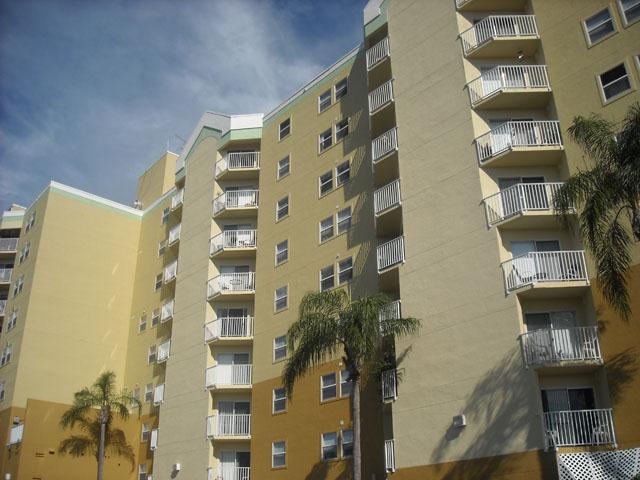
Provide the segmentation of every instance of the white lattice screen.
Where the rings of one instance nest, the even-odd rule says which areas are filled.
[[[636,475],[640,473],[640,448],[634,448],[632,449],[595,452],[587,452],[559,454],[557,456],[559,475],[560,480],[630,480]]]

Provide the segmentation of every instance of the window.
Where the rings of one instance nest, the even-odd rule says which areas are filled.
[[[338,457],[337,432],[330,432],[328,433],[323,433],[321,438],[322,460],[325,461],[335,459]]]
[[[147,318],[146,314],[142,314],[139,321],[139,333],[143,332],[146,328],[147,322]]]
[[[347,430],[342,430],[341,434],[342,440],[342,457],[344,458],[353,456],[353,432],[352,428]]]
[[[609,9],[605,7],[605,9],[588,18],[582,23],[586,34],[589,45],[593,45],[603,39],[610,34],[615,31],[615,27]]]
[[[350,257],[338,262],[338,281],[340,285],[351,281],[353,274],[353,266],[352,257]]]
[[[319,151],[320,153],[332,146],[333,141],[332,136],[332,129],[330,128],[320,134],[319,137]]]
[[[153,399],[153,385],[154,384],[150,383],[145,385],[144,401],[147,402],[151,402]]]
[[[277,203],[276,212],[276,221],[278,221],[288,216],[289,212],[289,197],[287,196],[278,201]]]
[[[624,25],[626,26],[640,19],[640,0],[618,0],[618,2],[623,20]]]
[[[24,283],[24,275],[21,275],[16,281],[14,285],[13,291],[13,295],[14,297],[20,293],[23,289]]]
[[[337,234],[341,234],[347,230],[351,227],[351,207],[347,207],[337,213]]]
[[[277,413],[282,412],[286,410],[287,403],[286,392],[284,388],[277,388],[273,390],[273,413]]]
[[[163,282],[163,275],[164,274],[160,273],[155,277],[154,289],[155,291],[159,290],[162,286]]]
[[[340,373],[340,397],[350,397],[352,390],[352,384],[349,380],[350,377],[348,369],[343,369]]]
[[[162,213],[161,222],[163,225],[168,223],[169,215],[170,211],[170,207],[166,207],[168,208],[163,209]]]
[[[35,212],[32,212],[25,226],[25,233],[29,231],[33,226],[35,222]]]
[[[336,373],[331,373],[321,377],[321,401],[325,401],[337,398]]]
[[[333,172],[330,170],[324,174],[319,177],[319,183],[320,197],[332,191],[333,187]]]
[[[348,94],[348,78],[345,78],[340,81],[334,85],[335,99],[336,101]]]
[[[285,335],[274,338],[273,355],[274,361],[279,361],[287,357],[287,339],[286,335]]]
[[[278,161],[277,170],[277,179],[280,179],[290,174],[290,156],[286,156],[286,157]]]
[[[320,291],[325,291],[330,289],[334,287],[334,266],[330,265],[320,270]]]
[[[333,215],[320,221],[320,243],[328,240],[333,237]]]
[[[148,441],[150,436],[150,429],[149,425],[145,424],[142,424],[141,431],[141,441],[144,442]]]
[[[322,112],[331,106],[332,102],[332,96],[331,89],[329,89],[321,94],[318,98],[318,110],[320,113]]]
[[[631,89],[630,77],[623,62],[615,67],[603,73],[598,77],[604,101],[606,102],[612,100],[626,91]]]
[[[275,250],[275,262],[276,266],[282,264],[288,260],[288,240],[284,240],[276,245]]]
[[[350,162],[346,161],[336,166],[336,187],[340,186],[349,181],[350,177]]]
[[[151,345],[148,350],[148,364],[151,364],[156,362],[157,358],[157,346],[155,345]]]
[[[340,141],[346,137],[349,133],[349,119],[345,119],[335,124],[335,129],[336,143]]]
[[[288,306],[288,286],[284,286],[275,290],[274,295],[274,308],[276,312],[286,309]]]
[[[8,331],[12,330],[15,326],[17,322],[18,312],[18,310],[14,308],[11,314],[7,323],[7,331]]]
[[[0,358],[0,367],[1,367],[9,363],[11,359],[12,351],[12,345],[10,344],[6,344],[5,348],[3,349],[2,354]]]
[[[165,240],[158,242],[158,257],[162,256],[165,253],[166,249],[166,242]]]
[[[139,472],[138,476],[138,480],[147,480],[147,473],[146,464],[139,464],[139,467],[138,472]]]
[[[140,398],[140,389],[141,388],[138,387],[134,388],[132,396],[137,400],[141,399]],[[135,402],[131,402],[131,406],[134,407],[136,407],[137,406]]]
[[[27,242],[23,247],[19,256],[19,263],[21,264],[25,261],[26,261],[29,255],[30,251],[30,242]]]
[[[160,316],[161,310],[160,308],[157,308],[153,310],[151,320],[151,326],[153,327],[157,326],[160,320]]]
[[[287,119],[280,123],[279,126],[279,140],[281,140],[290,134],[291,128],[291,120],[292,119],[288,118]]]
[[[284,467],[286,464],[286,445],[285,441],[277,441],[272,443],[272,467]]]
[[[6,382],[2,381],[0,383],[0,401],[4,400],[5,394],[5,383]]]

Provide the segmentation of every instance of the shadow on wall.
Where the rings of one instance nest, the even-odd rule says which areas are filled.
[[[351,479],[351,466],[350,462],[340,462],[331,461],[327,462],[320,462],[314,465],[311,471],[303,478],[306,480],[323,480],[327,479],[338,480],[347,480]]]
[[[635,378],[640,367],[638,359],[638,349],[635,347],[631,347],[611,357],[605,363],[610,396],[611,400],[614,405],[618,403],[622,400],[625,391]]]

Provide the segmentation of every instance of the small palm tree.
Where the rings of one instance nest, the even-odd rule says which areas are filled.
[[[291,354],[284,369],[282,379],[288,395],[292,395],[295,382],[313,369],[340,354],[349,374],[348,381],[352,383],[351,396],[354,447],[353,452],[353,480],[361,480],[360,413],[361,381],[375,372],[377,367],[393,352],[393,342],[387,341],[397,337],[416,334],[421,322],[414,318],[380,318],[379,312],[391,302],[382,294],[364,297],[351,301],[344,290],[340,289],[318,293],[309,293],[304,296],[301,302],[297,321],[290,326],[287,335],[289,347]]]
[[[92,386],[75,393],[73,405],[63,415],[59,423],[63,429],[73,429],[77,424],[83,435],[72,435],[62,441],[58,448],[59,453],[79,457],[89,453],[95,455],[97,462],[97,480],[103,480],[105,452],[109,452],[114,455],[122,457],[130,462],[133,470],[135,463],[135,457],[133,447],[129,444],[123,430],[111,427],[114,415],[126,421],[129,417],[129,405],[136,407],[139,414],[141,405],[140,400],[125,392],[115,392],[115,373],[108,371],[101,374]]]
[[[620,126],[593,114],[588,117],[577,116],[568,131],[572,139],[576,142],[591,161],[589,167],[571,176],[559,190],[554,200],[556,211],[566,220],[574,205],[581,208],[579,219],[579,229],[587,247],[595,257],[597,275],[605,300],[627,320],[631,313],[627,280],[631,260],[630,249],[632,244],[640,241],[640,104],[636,103],[630,109]]]

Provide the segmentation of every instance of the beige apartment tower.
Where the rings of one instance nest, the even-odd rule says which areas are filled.
[[[566,134],[574,116],[595,113],[618,123],[640,96],[640,3],[636,0],[370,0],[364,10],[364,41],[267,114],[231,115],[206,111],[179,155],[167,151],[140,178],[133,208],[52,181],[29,207],[12,206],[0,219],[0,313],[2,321],[0,375],[0,473],[5,479],[79,480],[94,474],[95,460],[59,456],[56,445],[68,434],[57,425],[73,394],[107,369],[115,371],[120,385],[142,400],[143,411],[122,425],[137,454],[135,466],[113,456],[107,460],[107,478],[152,480],[350,479],[352,436],[348,377],[340,356],[319,367],[297,385],[292,399],[285,396],[280,377],[288,355],[286,334],[305,292],[345,287],[353,297],[384,291],[393,301],[381,315],[418,317],[423,321],[418,335],[395,343],[395,366],[368,380],[363,396],[363,477],[367,479],[630,479],[640,472],[640,249],[634,245],[629,283],[634,316],[626,323],[604,302],[595,277],[595,266],[574,225],[561,224],[553,214],[553,196],[564,180],[585,165],[584,155]]]

